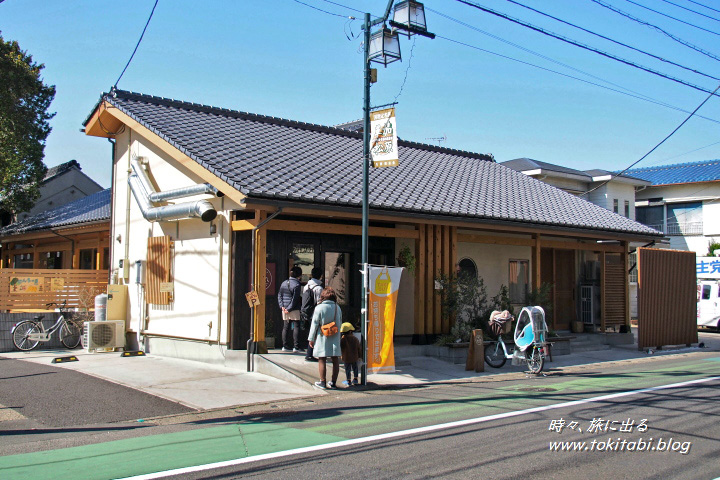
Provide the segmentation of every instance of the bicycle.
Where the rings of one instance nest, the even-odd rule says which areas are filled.
[[[30,351],[37,347],[40,342],[47,342],[51,340],[52,335],[59,331],[60,342],[68,349],[74,349],[80,344],[82,332],[82,323],[74,320],[65,318],[67,301],[63,301],[62,305],[59,303],[53,302],[46,304],[47,308],[53,305],[57,306],[61,314],[55,323],[46,330],[42,323],[43,315],[35,316],[33,320],[27,319],[22,320],[13,326],[11,330],[14,345],[18,350],[25,351]]]
[[[518,317],[518,321],[515,329],[514,338],[515,343],[513,352],[509,353],[501,334],[485,348],[484,353],[485,360],[492,368],[502,368],[508,359],[512,359],[512,365],[518,365],[524,362],[528,367],[529,372],[537,375],[542,371],[547,351],[547,327],[544,316],[544,310],[540,307],[524,307]],[[490,319],[491,324],[495,319],[493,314]]]

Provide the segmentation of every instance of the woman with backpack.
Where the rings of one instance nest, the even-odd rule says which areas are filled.
[[[315,382],[315,386],[322,389],[329,388],[337,388],[336,384],[339,373],[339,357],[341,353],[341,336],[339,327],[342,323],[342,313],[340,308],[337,304],[337,297],[333,287],[325,287],[320,296],[320,302],[315,308],[308,338],[309,344],[313,349],[314,356],[318,359],[320,381]],[[327,366],[326,364],[328,356],[333,363],[331,381],[326,383]]]

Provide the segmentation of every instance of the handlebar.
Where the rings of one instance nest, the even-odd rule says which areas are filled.
[[[51,302],[46,304],[46,307],[51,307],[52,305],[56,305],[60,311],[66,309],[67,304],[67,300],[63,300],[62,304],[57,302]]]

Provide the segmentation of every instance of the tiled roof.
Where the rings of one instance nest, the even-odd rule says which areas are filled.
[[[576,175],[582,177],[587,177],[587,181],[591,181],[591,175],[585,172],[561,166],[528,158],[520,158],[503,162],[501,164],[520,172],[531,170],[537,170],[539,169],[568,174]]]
[[[720,180],[720,160],[709,160],[706,161],[669,165],[649,167],[633,169],[627,171],[628,175],[649,181],[654,185],[664,185],[701,182],[716,181]]]
[[[12,224],[0,229],[0,237],[8,236],[36,231],[102,221],[110,219],[110,212],[111,192],[109,188],[47,211],[42,212],[17,223]]]
[[[362,198],[362,136],[357,132],[223,109],[116,90],[105,98],[114,106],[153,132],[248,197],[329,205],[360,207]],[[608,231],[658,237],[659,232],[496,163],[487,155],[404,141],[399,141],[400,167],[370,170],[370,208],[379,211],[432,215],[516,224],[554,226],[575,229]]]
[[[43,180],[44,183],[70,170],[74,167],[81,171],[79,163],[75,160],[70,160],[70,161],[48,168]]]

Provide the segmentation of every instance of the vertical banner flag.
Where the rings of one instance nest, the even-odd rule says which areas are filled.
[[[371,131],[370,150],[374,167],[388,167],[399,166],[395,110],[392,108],[370,112],[371,125],[370,127]]]
[[[368,316],[367,359],[368,363],[367,368],[369,373],[386,373],[395,371],[395,367],[393,343],[394,325],[398,293],[403,267],[369,266],[369,309]]]

